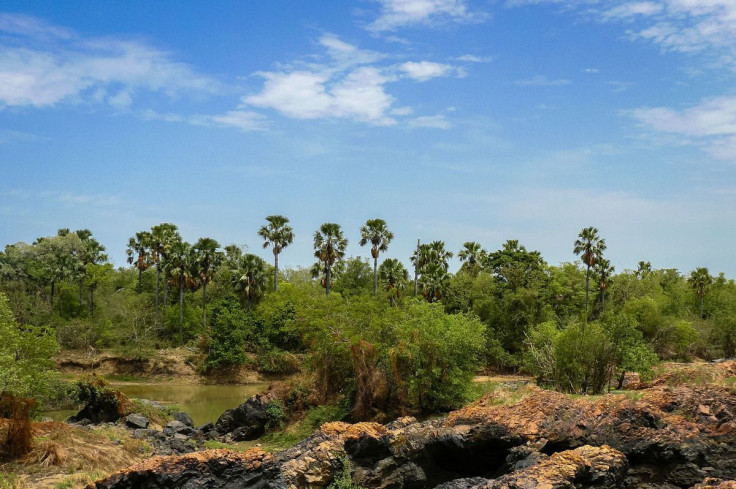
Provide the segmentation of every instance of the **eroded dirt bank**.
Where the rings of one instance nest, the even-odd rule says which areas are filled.
[[[89,486],[99,489],[146,487],[214,487],[301,488],[326,487],[347,460],[352,465],[354,482],[368,488],[572,488],[593,487],[652,488],[729,487],[728,480],[736,479],[736,397],[731,379],[736,373],[736,361],[706,367],[714,372],[711,378],[725,380],[718,385],[679,385],[666,375],[644,388],[633,393],[581,398],[529,387],[521,398],[510,401],[495,392],[443,418],[422,422],[405,417],[387,425],[372,423],[329,423],[305,441],[275,456],[255,449],[242,454],[214,451],[179,457],[154,458]]]

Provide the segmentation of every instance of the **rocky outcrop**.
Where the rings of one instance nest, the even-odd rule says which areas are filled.
[[[227,435],[230,440],[235,441],[243,441],[256,439],[264,434],[269,421],[268,408],[268,404],[274,400],[273,394],[268,392],[255,395],[236,408],[225,411],[218,419],[215,424],[215,430],[220,436]]]
[[[371,423],[327,423],[308,439],[272,457],[255,450],[239,457],[216,452],[202,453],[196,464],[189,458],[169,458],[156,465],[145,465],[129,469],[139,487],[224,487],[228,484],[239,487],[307,488],[326,487],[349,460],[354,481],[367,488],[441,488],[445,489],[484,488],[647,488],[669,489],[694,487],[727,489],[736,476],[736,395],[719,387],[672,387],[657,385],[629,396],[613,395],[591,398],[578,398],[530,387],[527,396],[512,404],[504,404],[492,394],[441,419],[420,422],[405,417],[386,425]],[[97,489],[133,487],[130,476],[119,474],[94,484]]]

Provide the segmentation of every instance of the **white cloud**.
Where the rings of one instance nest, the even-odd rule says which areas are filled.
[[[206,116],[201,119],[206,123],[208,121],[216,125],[234,127],[246,131],[251,131],[264,130],[264,116],[253,111],[241,110],[233,110],[221,115]]]
[[[736,2],[732,0],[655,0],[622,2],[618,0],[579,0],[574,2],[557,0],[508,0],[505,5],[512,7],[541,4],[556,4],[567,10],[578,9],[582,16],[595,21],[623,23],[627,28],[627,35],[633,40],[643,40],[659,45],[665,50],[687,53],[708,52],[718,56],[719,65],[736,69],[736,64],[733,60],[736,55]]]
[[[571,84],[570,80],[564,79],[549,79],[543,75],[536,75],[529,79],[520,80],[515,83],[516,85],[524,87],[535,87],[539,86],[548,87],[552,87],[565,86]]]
[[[472,12],[467,8],[465,0],[374,0],[381,4],[381,12],[379,17],[368,26],[369,30],[376,31],[390,31],[402,27],[407,26],[440,22],[470,22],[483,16]]]
[[[399,66],[399,69],[405,73],[408,77],[421,82],[429,80],[433,78],[447,76],[453,72],[454,68],[450,65],[426,61],[419,62],[406,62]]]
[[[727,160],[736,160],[736,97],[721,97],[703,101],[699,105],[680,111],[665,107],[641,108],[633,110],[628,113],[642,124],[655,131],[684,136],[694,138],[693,143],[702,145],[716,158]]]
[[[466,54],[455,58],[459,61],[475,63],[487,63],[492,61],[492,58],[488,56],[478,56],[470,54]]]
[[[413,128],[426,128],[445,129],[449,129],[451,126],[450,122],[446,119],[444,115],[436,115],[434,116],[422,116],[414,118],[409,121],[409,126]]]
[[[105,102],[120,108],[131,105],[135,92],[140,90],[160,92],[173,95],[182,91],[213,92],[219,86],[214,80],[199,74],[186,65],[172,60],[169,54],[139,42],[104,38],[84,38],[69,30],[50,25],[30,17],[2,14],[0,18],[0,31],[6,34],[0,47],[0,106],[51,106],[64,102]],[[54,39],[53,48],[47,41],[50,37]],[[109,92],[114,92],[109,96],[103,96]]]
[[[603,13],[603,17],[607,19],[623,19],[639,15],[644,16],[649,16],[661,12],[664,7],[661,3],[647,2],[628,2],[609,9]]]
[[[243,102],[248,105],[276,110],[287,116],[300,119],[334,118],[352,118],[381,125],[390,124],[396,122],[385,114],[393,102],[393,98],[385,92],[383,85],[388,81],[377,68],[365,66],[355,69],[336,81],[327,73],[319,73],[303,71],[297,71],[289,73],[277,72],[261,73],[266,81],[260,93],[243,98]]]

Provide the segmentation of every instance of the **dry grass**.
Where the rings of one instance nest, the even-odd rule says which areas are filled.
[[[108,426],[90,429],[81,428],[61,423],[33,423],[34,438],[32,451],[21,459],[0,466],[0,473],[4,475],[0,480],[0,489],[19,489],[27,487],[50,488],[80,488],[105,475],[128,466],[148,456],[152,449],[145,440],[132,439],[126,430],[120,427]]]

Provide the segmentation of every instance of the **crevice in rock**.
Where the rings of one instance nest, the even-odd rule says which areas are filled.
[[[438,438],[434,443],[426,446],[422,458],[416,461],[426,473],[427,479],[426,487],[433,487],[444,482],[456,479],[478,477],[492,479],[508,473],[509,469],[507,461],[510,451],[516,444],[500,439],[491,439],[479,440],[469,443],[458,437]]]

